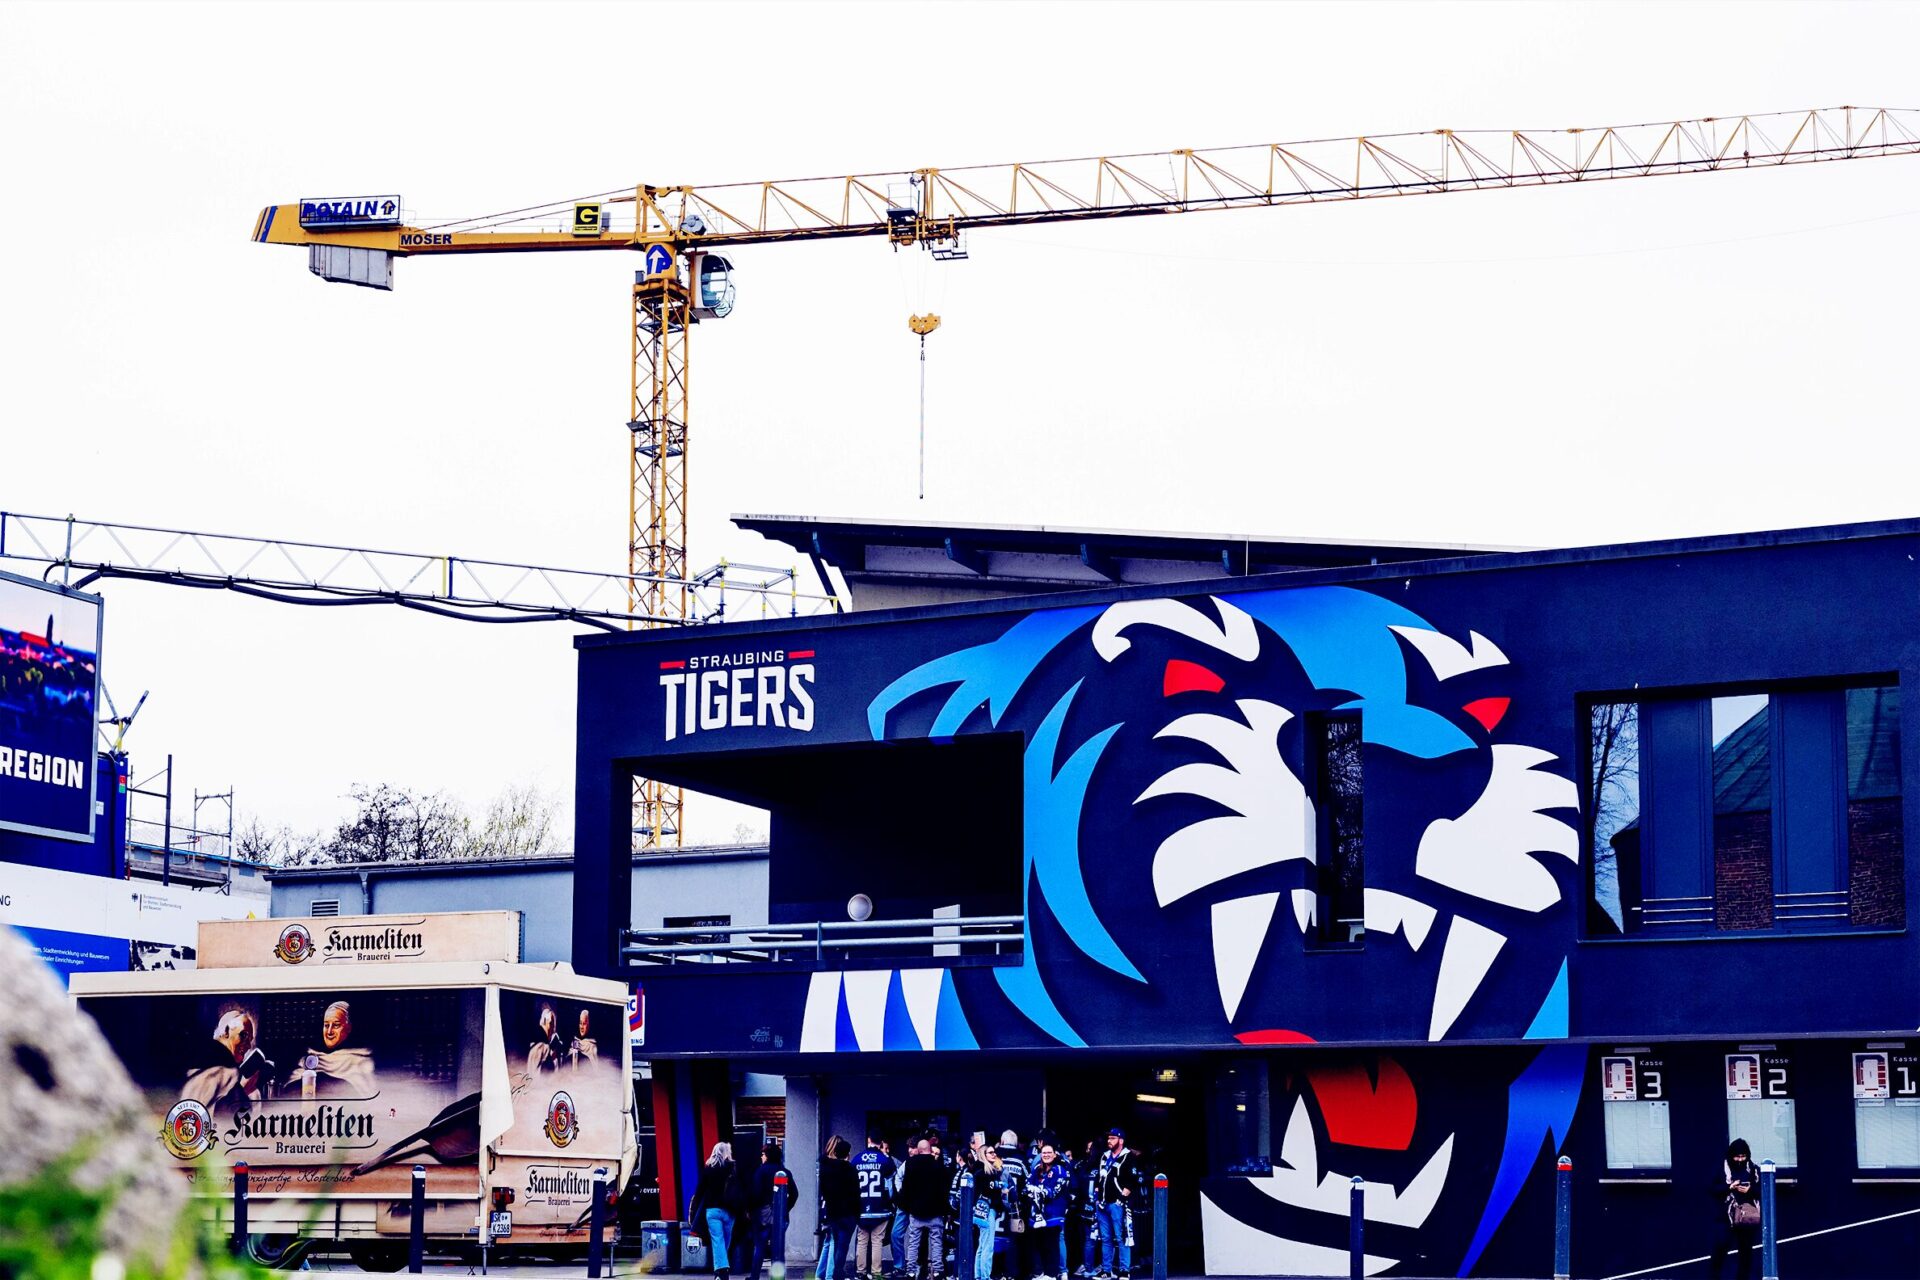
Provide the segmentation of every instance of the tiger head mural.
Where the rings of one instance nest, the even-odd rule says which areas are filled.
[[[876,741],[994,731],[1022,735],[1026,927],[1022,963],[996,968],[815,975],[802,1040],[864,1048],[861,1005],[892,1048],[1353,1044],[1418,1041],[1552,1039],[1567,1034],[1567,963],[1578,885],[1577,792],[1565,760],[1516,733],[1512,661],[1486,633],[1446,631],[1377,593],[1336,585],[1042,610],[1023,616],[994,640],[923,662],[874,696],[866,715]],[[1417,1076],[1393,1058],[1273,1082],[1274,1172],[1207,1199],[1209,1250],[1236,1238],[1293,1250],[1301,1264],[1338,1259],[1350,1163],[1378,1166],[1367,1216],[1403,1233],[1418,1233],[1451,1196],[1469,1196],[1478,1212],[1449,1212],[1448,1264],[1467,1274],[1550,1136],[1564,1134],[1579,1087],[1579,1051],[1519,1050],[1513,1075],[1488,1086],[1507,1095],[1508,1133],[1466,1135],[1422,1099]],[[1328,921],[1311,731],[1330,716],[1359,724],[1365,847],[1355,918]],[[1451,1174],[1474,1142],[1473,1166],[1494,1171],[1467,1190]],[[1343,1135],[1374,1135],[1342,1158]],[[1390,1271],[1400,1258],[1380,1256],[1369,1270]]]
[[[1478,631],[1455,638],[1387,600],[1349,587],[1319,587],[1184,600],[1158,599],[1030,613],[994,641],[920,665],[880,692],[867,711],[876,739],[987,729],[1022,732],[1028,941],[1024,966],[995,971],[1000,990],[1045,1042],[1075,1045],[1131,1043],[1148,1015],[1159,1043],[1268,1043],[1523,1036],[1564,1026],[1564,964],[1579,845],[1575,787],[1554,754],[1501,733],[1511,700],[1501,689],[1508,656]],[[1326,923],[1318,920],[1316,814],[1307,781],[1305,729],[1313,715],[1357,713],[1365,772],[1364,952],[1323,957],[1310,954]]]

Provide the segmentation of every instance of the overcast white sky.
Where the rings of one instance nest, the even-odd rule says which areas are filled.
[[[398,262],[393,295],[320,284],[298,251],[248,242],[258,208],[305,195],[397,192],[430,216],[480,213],[631,184],[745,180],[1433,128],[1560,127],[1851,104],[1914,106],[1920,8],[1902,5],[417,5],[65,4],[0,6],[0,155],[4,157],[0,509],[602,569],[624,568],[628,258],[605,254]],[[1912,361],[1920,157],[1675,179],[976,234],[970,262],[939,266],[868,241],[739,250],[737,311],[696,334],[692,558],[794,559],[726,523],[739,511],[1533,544],[1582,543],[1916,515]],[[310,610],[145,584],[107,583],[105,670],[116,699],[153,694],[128,743],[141,773],[175,753],[180,791],[236,789],[241,816],[302,828],[331,824],[354,782],[390,781],[453,792],[477,809],[510,782],[570,792],[575,663],[566,626],[483,627],[384,610]],[[933,307],[947,322],[932,340],[928,495],[914,498],[915,346],[904,319]],[[735,815],[715,815],[692,835],[730,836]]]

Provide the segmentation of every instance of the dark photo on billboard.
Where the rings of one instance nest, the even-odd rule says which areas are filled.
[[[97,597],[70,592],[25,578],[0,572],[0,828],[63,839],[92,840],[94,824],[94,767],[102,604]]]

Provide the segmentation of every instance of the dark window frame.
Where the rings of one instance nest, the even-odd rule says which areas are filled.
[[[1779,885],[1794,883],[1794,873],[1807,865],[1790,861],[1792,849],[1783,831],[1791,805],[1804,808],[1810,801],[1805,793],[1787,798],[1788,769],[1782,747],[1781,698],[1807,694],[1838,694],[1841,708],[1833,754],[1835,765],[1833,797],[1836,813],[1833,879],[1842,886],[1843,903],[1850,903],[1854,885],[1852,866],[1854,852],[1848,827],[1849,783],[1845,699],[1852,690],[1903,687],[1899,671],[1878,671],[1817,677],[1588,691],[1575,696],[1582,812],[1580,831],[1585,902],[1579,935],[1582,942],[1725,941],[1819,935],[1857,936],[1905,931],[1913,904],[1907,900],[1905,873],[1899,877],[1901,895],[1899,919],[1891,923],[1853,923],[1850,909],[1840,918],[1804,916],[1782,925]],[[1651,704],[1700,703],[1704,716],[1712,699],[1756,695],[1768,697],[1771,827],[1774,917],[1768,928],[1722,929],[1717,923],[1691,930],[1654,931],[1598,928],[1609,921],[1597,898],[1597,829],[1591,807],[1595,792],[1591,729],[1594,710],[1605,705],[1634,704],[1638,709],[1641,761],[1645,758],[1646,708]],[[1710,825],[1700,851],[1704,884],[1714,886],[1717,867]],[[1644,762],[1636,765],[1639,807],[1636,822],[1645,828],[1648,810]],[[1902,866],[1909,853],[1904,844],[1904,811],[1908,798],[1903,784],[1900,796]],[[1641,855],[1637,871],[1645,885],[1651,848]],[[1711,822],[1713,785],[1707,779],[1707,815]],[[1621,901],[1624,915],[1627,898],[1623,887]]]
[[[1305,717],[1303,738],[1307,792],[1314,807],[1315,860],[1311,874],[1315,906],[1314,927],[1308,932],[1306,945],[1310,951],[1343,952],[1365,949],[1365,796],[1366,748],[1360,710],[1310,711]],[[1351,725],[1360,759],[1359,818],[1360,833],[1358,898],[1361,924],[1355,936],[1340,936],[1333,906],[1339,867],[1335,866],[1334,806],[1325,801],[1329,793],[1326,744],[1331,727]]]

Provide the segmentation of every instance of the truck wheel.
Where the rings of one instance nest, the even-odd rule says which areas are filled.
[[[350,1242],[348,1248],[349,1255],[354,1264],[365,1272],[390,1273],[403,1270],[408,1264],[408,1251],[406,1246],[374,1242]]]
[[[311,1247],[312,1241],[297,1236],[281,1234],[253,1234],[248,1237],[245,1252],[248,1260],[258,1266],[271,1269],[296,1269]]]

